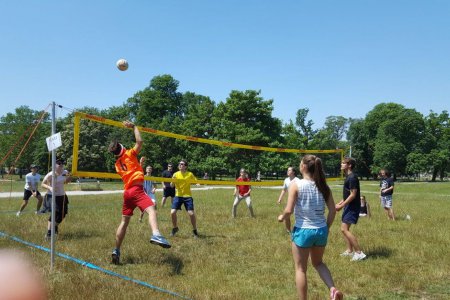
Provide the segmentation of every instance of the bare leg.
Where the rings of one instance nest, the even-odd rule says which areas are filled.
[[[39,211],[42,205],[43,201],[43,197],[40,195],[39,195],[36,197],[38,201],[37,203],[37,207],[36,211]]]
[[[22,212],[24,210],[28,203],[28,200],[23,200],[21,206],[19,210],[19,212]]]
[[[303,248],[299,247],[294,243],[292,243],[292,251],[295,268],[295,278],[298,295],[299,299],[306,300],[307,298],[307,263],[308,261],[310,248]]]
[[[312,264],[320,276],[322,280],[327,286],[330,289],[335,286],[332,278],[332,276],[328,268],[323,262],[322,260],[325,249],[325,247],[312,247],[311,250],[311,260]]]
[[[175,209],[171,209],[171,217],[173,228],[177,228],[178,227],[177,224],[177,210]]]
[[[194,230],[196,230],[197,229],[196,224],[196,216],[194,211],[193,210],[189,210],[188,213],[188,214],[190,218],[190,220]]]
[[[351,224],[341,223],[341,231],[344,237],[345,242],[346,240],[347,250],[351,252],[353,251],[353,250],[359,253],[361,250],[358,243],[357,238],[349,231]]]
[[[116,234],[116,249],[120,249],[122,243],[125,236],[128,225],[131,217],[129,216],[122,216],[122,220],[117,229]]]
[[[150,206],[144,211],[148,213],[149,217],[149,225],[152,231],[152,234],[157,235],[159,235],[160,234],[158,226],[157,219],[156,211],[154,206]]]

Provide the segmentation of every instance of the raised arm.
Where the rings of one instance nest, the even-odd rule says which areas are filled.
[[[128,128],[133,128],[134,133],[136,142],[134,149],[137,152],[135,153],[140,153],[143,143],[140,132],[137,126],[135,126],[135,124],[129,121],[123,121],[123,125]]]

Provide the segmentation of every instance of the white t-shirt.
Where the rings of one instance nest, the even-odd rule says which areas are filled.
[[[289,188],[290,183],[294,182],[298,182],[300,179],[298,177],[294,177],[292,180],[288,177],[286,178],[285,179],[283,184],[283,188],[287,193]]]
[[[62,172],[62,175],[57,175],[54,189],[54,195],[57,196],[63,196],[65,195],[64,184],[67,177],[66,176],[68,173],[67,169]],[[43,181],[48,181],[48,185],[52,186],[52,172],[50,172],[44,177]]]
[[[33,174],[31,171],[30,173],[26,174],[25,179],[25,184],[24,188],[27,190],[31,191],[35,191],[38,190],[39,182],[40,184],[40,179],[41,175],[37,173]]]
[[[322,194],[318,189],[314,181],[310,181],[305,179],[301,179],[296,182],[298,187],[298,197],[296,201],[294,210],[295,216],[295,226],[299,228],[309,228],[313,229],[320,228],[327,226],[326,222],[325,213],[325,200]]]

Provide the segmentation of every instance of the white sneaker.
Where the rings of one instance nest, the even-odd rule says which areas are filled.
[[[21,213],[19,210],[16,214],[17,217],[19,217]]]
[[[362,251],[359,253],[355,252],[351,260],[352,261],[358,261],[362,260],[366,258],[366,253],[365,255]]]
[[[354,252],[350,252],[347,250],[345,251],[339,255],[342,257],[352,257],[354,256]]]

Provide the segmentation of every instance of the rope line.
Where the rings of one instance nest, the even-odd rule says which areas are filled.
[[[112,276],[141,285],[148,288],[180,298],[185,299],[191,299],[179,294],[159,287],[153,285],[149,283],[126,276],[109,270],[105,269],[93,264],[74,257],[68,255],[63,253],[55,252],[58,256],[70,261],[74,262],[88,268],[105,273],[106,274]],[[50,253],[51,249],[26,241],[21,239],[3,232],[0,232],[0,236],[1,236],[34,248]]]

